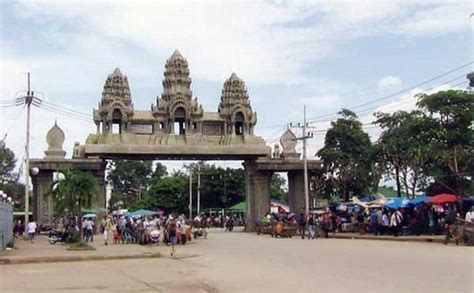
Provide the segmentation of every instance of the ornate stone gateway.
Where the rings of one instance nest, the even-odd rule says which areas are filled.
[[[86,157],[97,156],[102,158],[115,157],[149,159],[246,159],[267,156],[271,153],[263,139],[253,134],[257,119],[257,114],[253,112],[244,82],[234,73],[224,82],[218,112],[205,112],[197,99],[192,95],[188,64],[177,49],[166,62],[163,83],[163,92],[149,110],[135,110],[127,77],[118,68],[107,77],[98,109],[94,110],[94,121],[97,126],[97,133],[89,135],[84,146],[78,146],[78,156]]]
[[[94,121],[97,127],[97,132],[88,136],[85,144],[75,143],[72,159],[65,159],[65,153],[62,149],[64,134],[56,124],[50,132],[47,139],[49,146],[44,159],[32,160],[30,168],[38,168],[39,172],[33,176],[36,218],[39,222],[50,222],[52,217],[51,203],[44,200],[43,194],[51,184],[53,172],[66,168],[73,168],[91,171],[96,175],[100,184],[104,187],[104,165],[103,160],[112,158],[165,160],[172,159],[211,160],[243,160],[246,173],[248,230],[253,230],[255,217],[263,215],[270,210],[269,186],[273,172],[289,171],[290,207],[296,212],[302,211],[299,201],[291,199],[302,196],[300,190],[304,190],[302,178],[303,164],[295,150],[294,134],[288,129],[281,138],[282,152],[277,147],[272,157],[271,150],[263,139],[254,134],[254,128],[257,122],[257,115],[252,109],[245,84],[234,72],[224,83],[217,112],[205,112],[197,99],[192,94],[188,63],[177,49],[166,62],[163,83],[163,91],[149,110],[135,110],[128,79],[118,68],[106,78],[101,100],[93,113]],[[315,161],[310,164],[310,168],[319,168],[319,162]],[[99,205],[105,208],[105,194]]]

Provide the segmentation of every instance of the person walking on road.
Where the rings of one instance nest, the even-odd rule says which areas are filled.
[[[306,223],[306,219],[303,213],[300,214],[299,223],[299,232],[301,236],[302,239],[306,238],[305,237]]]
[[[27,226],[28,239],[29,239],[31,243],[33,243],[36,232],[37,227],[36,222],[32,221],[33,222],[29,222]]]
[[[401,229],[403,220],[403,216],[401,212],[398,209],[392,213],[390,220],[390,226],[392,230],[394,236],[397,237],[399,236]]]
[[[372,233],[376,236],[380,234],[380,221],[378,212],[375,210],[374,209],[370,215],[370,224]]]
[[[389,233],[390,219],[386,210],[385,212],[383,212],[381,219],[381,235],[387,233]]]
[[[466,213],[465,217],[465,221],[469,223],[474,223],[474,207],[473,205],[470,209],[470,211]]]
[[[448,212],[446,216],[445,223],[445,230],[446,234],[444,243],[446,246],[449,242],[451,237],[456,236],[455,234],[456,230],[454,225],[456,221],[456,218],[457,214],[453,207],[451,207]]]
[[[106,216],[104,216],[104,218],[101,223],[101,229],[103,234],[104,240],[104,244],[107,245],[108,245],[108,240],[109,236],[111,233],[113,224],[112,223],[110,217]]]
[[[175,247],[177,243],[177,226],[176,221],[172,218],[170,218],[168,230],[168,233],[169,241],[171,245],[171,256],[174,257],[175,257],[176,252]]]
[[[310,215],[308,220],[308,224],[309,238],[311,239],[315,239],[315,229],[316,231],[315,221],[313,217],[313,215]]]
[[[94,221],[90,217],[86,222],[86,242],[90,240],[92,242],[93,242],[94,226]]]

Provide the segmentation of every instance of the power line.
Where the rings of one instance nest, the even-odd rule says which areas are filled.
[[[355,109],[368,105],[384,100],[391,97],[396,96],[406,91],[412,90],[417,88],[423,85],[438,79],[465,67],[474,63],[474,62],[469,62],[465,64],[447,72],[442,74],[423,82],[417,84],[405,89],[390,95],[376,99],[375,100],[364,103],[357,106],[352,107],[352,109]],[[461,76],[460,76],[450,81],[444,82],[447,83],[459,79]],[[464,75],[461,77],[465,77],[465,75]]]
[[[411,86],[407,88],[401,90],[397,92],[362,104],[350,107],[351,111],[352,110],[366,106],[372,104],[391,98],[407,91],[409,91],[436,80],[457,71],[474,63],[473,61],[472,61],[457,67],[453,69],[441,74],[424,81]],[[326,114],[328,115],[317,116],[310,119],[309,118],[309,122],[314,122],[313,119],[319,119],[325,117],[329,117],[333,115],[334,114]],[[458,79],[460,77],[456,77],[454,80]],[[452,81],[447,81],[449,82],[444,82],[447,83]],[[465,74],[462,76],[465,77]]]
[[[87,113],[82,112],[72,109],[64,107],[48,102],[44,101],[43,103],[46,105],[47,105],[52,108],[55,108],[64,112],[67,112],[72,113],[76,115],[82,116],[85,118],[91,119],[93,117],[89,114],[85,114]]]
[[[92,124],[96,125],[92,122],[92,121],[86,118],[79,115],[68,112],[60,109],[54,108],[46,104],[41,104],[37,105],[34,105],[41,109],[57,114],[62,115],[66,117],[78,120]]]
[[[15,124],[17,124],[17,120],[13,119],[11,122],[9,127],[8,127],[6,132],[2,139],[2,142],[4,142],[8,136],[9,133]],[[19,119],[23,112],[25,108],[26,107],[22,107],[20,110],[20,112],[14,117],[18,119]]]
[[[385,100],[398,95],[407,91],[412,90],[448,75],[461,69],[473,64],[474,60],[448,71],[424,81],[416,84],[404,89],[397,92],[365,103],[351,107],[347,107],[352,110],[359,108]],[[308,123],[324,122],[331,121],[327,119],[333,119],[339,116],[337,113],[332,113],[313,117],[308,119]],[[467,73],[464,74],[447,81],[437,86],[440,86],[465,77]],[[268,126],[265,128],[279,127],[283,126],[283,124],[276,125]],[[377,106],[363,110],[367,111],[370,109],[375,109],[379,106]]]

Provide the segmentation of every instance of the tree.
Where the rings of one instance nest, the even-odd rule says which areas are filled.
[[[189,164],[184,168],[193,175],[193,195],[197,195],[197,183],[198,165],[200,165],[201,181],[201,208],[223,208],[232,206],[245,200],[245,177],[243,168],[236,169],[216,167],[215,165],[210,165],[203,162]],[[193,202],[196,202],[197,198],[193,198]]]
[[[89,173],[77,170],[66,170],[59,172],[65,177],[61,180],[59,180],[54,183],[51,190],[47,195],[52,195],[55,209],[58,214],[63,215],[67,209],[67,211],[72,214],[81,215],[82,208],[90,208],[94,199],[96,199],[99,194],[99,186],[94,176]],[[80,238],[82,242],[82,229],[80,229]]]
[[[13,151],[7,147],[4,141],[0,141],[0,190],[3,190],[7,195],[11,196],[15,203],[14,208],[15,210],[22,211],[24,210],[24,194],[25,188],[24,184],[19,182],[19,173],[14,172],[16,165],[17,160]],[[30,196],[30,203],[32,199],[32,196]]]
[[[272,176],[270,187],[270,195],[271,199],[275,199],[279,200],[288,201],[288,191],[286,187],[286,181],[284,177],[280,174],[276,173]]]
[[[162,209],[169,213],[186,213],[188,209],[188,179],[186,176],[178,175],[179,176],[164,177],[164,178],[152,180],[149,188],[143,198],[130,206],[131,210],[142,208],[154,210],[158,209]]]
[[[435,181],[457,195],[464,196],[467,190],[472,188],[472,180],[469,179],[474,169],[474,132],[473,128],[474,114],[474,94],[472,91],[460,90],[449,90],[439,92],[429,95],[423,94],[419,96],[418,106],[427,113],[424,121],[428,121],[432,124],[433,130],[433,137],[429,145],[429,152],[435,162],[434,167],[430,169],[430,175],[434,176]]]
[[[433,124],[431,120],[425,118],[423,114],[419,111],[406,112],[404,111],[398,111],[394,113],[376,113],[377,120],[373,123],[379,125],[383,130],[376,146],[378,154],[378,161],[388,177],[393,177],[396,182],[398,196],[401,196],[401,190],[402,184],[405,188],[405,192],[414,196],[416,191],[421,187],[425,186],[426,182],[424,175],[430,162],[430,155],[428,151],[428,146],[433,135]]]
[[[474,72],[470,72],[467,76],[467,77],[469,81],[469,85],[470,87],[474,87]]]
[[[2,140],[0,143],[0,188],[6,185],[16,182],[18,178],[18,174],[14,172],[16,164],[16,160],[14,152],[6,146],[5,142]]]
[[[152,168],[152,161],[132,160],[112,160],[109,165],[109,172],[107,178],[108,182],[112,187],[112,197],[109,203],[110,206],[119,201],[123,201],[125,207],[127,207],[141,196],[148,187],[149,181],[152,176],[153,169]],[[162,165],[158,163],[157,167],[158,171],[156,176],[161,177],[163,172]],[[166,174],[166,167],[163,173]]]
[[[357,119],[357,115],[353,112],[343,108],[339,113],[342,117],[332,122],[326,134],[324,147],[318,151],[317,155],[323,160],[323,170],[326,178],[337,190],[344,200],[348,201],[350,193],[358,194],[362,194],[367,191],[370,185],[371,167],[370,155],[372,146],[368,134],[363,131],[362,125]]]
[[[162,165],[162,164],[158,162],[155,164],[155,168],[152,175],[150,180],[158,180],[168,175],[167,169],[166,166]]]

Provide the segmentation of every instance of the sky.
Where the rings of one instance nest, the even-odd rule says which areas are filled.
[[[175,49],[179,49],[189,64],[193,92],[206,111],[216,111],[224,81],[234,72],[246,82],[252,106],[258,117],[256,133],[265,138],[270,147],[275,144],[289,122],[302,122],[304,105],[316,135],[309,143],[309,155],[314,155],[324,142],[324,131],[342,107],[354,110],[365,124],[371,123],[374,111],[412,110],[416,105],[416,93],[468,87],[466,76],[473,68],[473,32],[472,1],[385,0],[373,1],[153,1],[2,1],[0,7],[0,135],[21,161],[24,154],[26,119],[26,110],[20,106],[2,105],[1,101],[21,96],[26,89],[26,73],[31,72],[31,85],[37,96],[47,102],[76,111],[75,117],[58,114],[38,107],[32,107],[31,158],[42,158],[47,147],[45,136],[56,120],[66,134],[64,148],[70,157],[74,141],[84,143],[88,134],[96,132],[92,119],[92,110],[99,103],[105,78],[118,66],[128,77],[135,109],[146,110],[161,95],[164,65]],[[365,128],[374,142],[380,130],[369,125]],[[182,162],[169,162],[169,168],[179,168]],[[222,166],[238,167],[241,162],[228,162]],[[454,70],[438,79],[430,79]]]

